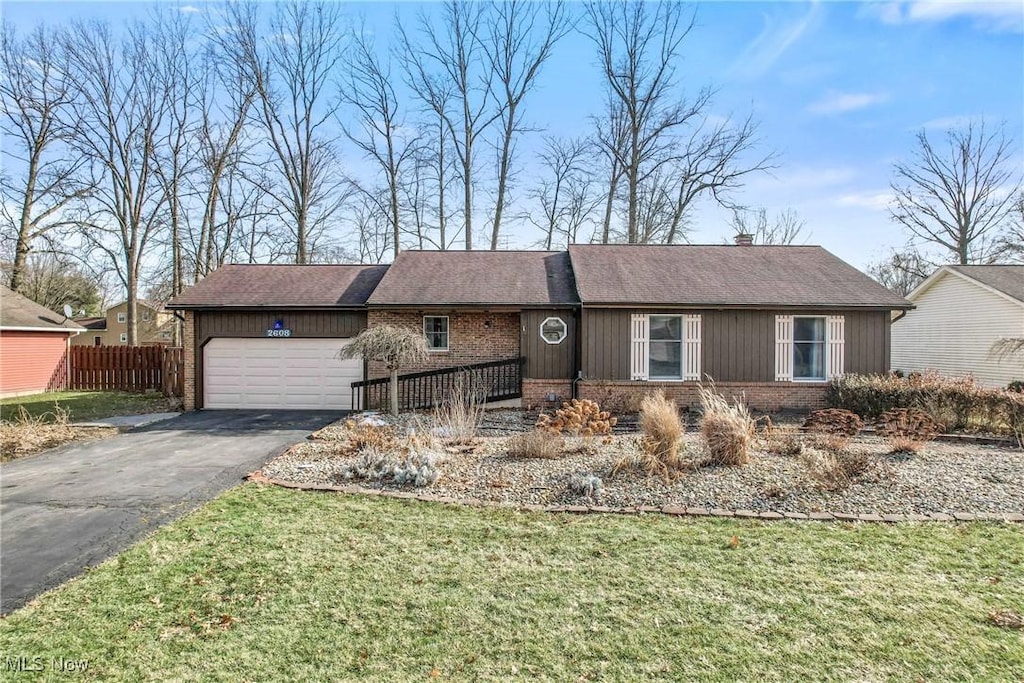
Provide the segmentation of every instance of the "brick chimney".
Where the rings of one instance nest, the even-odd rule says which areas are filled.
[[[734,236],[735,244],[739,246],[752,246],[754,242],[754,235],[749,233],[739,233]]]

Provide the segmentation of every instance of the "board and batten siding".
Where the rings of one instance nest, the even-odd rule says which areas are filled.
[[[1014,380],[1024,380],[1024,365],[1020,360],[1000,359],[989,353],[992,345],[1000,338],[1024,336],[1024,306],[1013,302],[957,275],[945,273],[913,301],[917,307],[892,325],[892,368],[907,372],[937,371],[944,375],[954,376],[972,374],[979,383],[991,387],[1003,387]]]
[[[772,382],[775,378],[774,356],[775,350],[775,316],[779,314],[808,315],[845,315],[845,372],[850,373],[883,373],[889,370],[890,312],[885,310],[855,311],[815,310],[811,311],[751,310],[660,310],[584,309],[583,313],[583,328],[582,369],[587,379],[626,380],[630,379],[630,315],[636,313],[671,315],[700,314],[702,318],[701,367],[703,376],[722,382]]]
[[[576,319],[573,310],[537,309],[531,309],[520,312],[520,322],[521,330],[520,349],[527,360],[523,372],[523,377],[529,379],[564,379],[569,380],[573,378],[573,358],[576,345]],[[557,317],[564,321],[567,327],[567,336],[560,344],[549,344],[539,335],[542,322],[549,317]]]
[[[265,337],[267,329],[272,329],[275,321],[280,319],[295,338],[347,338],[357,336],[367,325],[367,315],[365,311],[272,311],[260,310],[238,311],[225,310],[221,311],[196,311],[194,315],[195,383],[196,407],[201,408],[204,394],[203,383],[203,348],[211,338],[248,338]]]

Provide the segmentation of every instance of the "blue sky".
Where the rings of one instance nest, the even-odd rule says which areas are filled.
[[[937,136],[947,127],[983,115],[989,123],[1005,122],[1022,168],[1021,142],[1024,138],[1024,4],[1018,2],[698,2],[698,27],[691,33],[680,73],[680,87],[694,91],[705,84],[717,88],[714,113],[741,117],[753,112],[766,147],[780,154],[774,175],[752,179],[736,198],[744,204],[765,207],[772,213],[792,207],[807,221],[810,239],[861,268],[907,241],[904,233],[888,218],[885,208],[892,164],[910,154],[915,133],[923,128]],[[574,34],[561,43],[527,105],[530,122],[554,135],[578,135],[588,130],[588,116],[600,110],[601,94],[591,46],[585,37]],[[21,27],[78,17],[99,17],[115,21],[146,14],[149,2],[6,2],[1,6],[5,16]],[[362,15],[381,41],[388,41],[395,12],[407,22],[428,3],[347,3],[355,19]],[[692,242],[717,244],[729,235],[726,213],[704,205],[697,216]],[[209,11],[210,5],[195,1],[165,3],[188,10]],[[538,236],[524,233],[513,236],[512,245],[525,246]],[[529,164],[532,142],[523,143],[524,162]]]

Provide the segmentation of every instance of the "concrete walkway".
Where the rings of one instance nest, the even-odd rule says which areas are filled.
[[[342,416],[337,412],[265,411],[199,411],[163,420],[102,441],[67,445],[46,453],[0,464],[0,612],[8,613],[42,592],[65,581],[118,552],[165,523],[199,506],[233,485],[289,445],[304,439],[310,432]]]

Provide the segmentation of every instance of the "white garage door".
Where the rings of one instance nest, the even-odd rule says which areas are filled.
[[[204,346],[204,409],[221,409],[281,408],[288,409],[351,409],[351,382],[363,380],[363,363],[361,359],[340,360],[337,356],[339,350],[348,343],[350,339],[268,338],[214,338]]]

